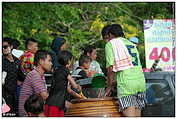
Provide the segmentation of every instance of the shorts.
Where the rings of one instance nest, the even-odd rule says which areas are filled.
[[[44,112],[45,116],[50,117],[64,117],[64,110],[59,109],[57,106],[50,106],[46,104],[45,104],[44,108]]]
[[[119,112],[121,112],[125,109],[129,107],[135,106],[136,107],[142,110],[145,106],[146,102],[145,100],[147,99],[145,99],[146,93],[144,92],[140,92],[142,93],[138,93],[133,95],[126,96],[119,98],[118,97],[119,108]]]

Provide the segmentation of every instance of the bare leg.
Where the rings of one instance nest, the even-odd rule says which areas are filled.
[[[130,107],[127,108],[123,111],[123,115],[127,117],[136,117],[136,113],[135,106]]]
[[[136,115],[137,117],[141,117],[141,109],[137,108],[135,108]]]

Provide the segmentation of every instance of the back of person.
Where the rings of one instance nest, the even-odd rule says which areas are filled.
[[[65,107],[65,104],[64,106],[65,102],[67,89],[68,82],[67,77],[69,73],[69,70],[67,69],[63,66],[59,66],[57,70],[55,70],[54,75],[54,79],[52,80],[52,84],[51,89],[49,93],[49,97],[46,102],[49,105],[53,105],[55,104],[59,106],[61,110],[62,109],[66,108]],[[59,103],[60,102],[62,103]]]
[[[136,47],[133,43],[126,39],[121,37],[122,38],[117,38],[117,40],[122,40],[127,48],[130,55],[131,55],[133,67],[119,72],[117,72],[117,76],[119,77],[118,80],[119,80],[119,84],[117,85],[121,85],[121,82],[124,82],[123,77],[126,76],[127,82],[126,84],[129,90],[125,90],[127,91],[123,93],[126,94],[128,94],[132,92],[144,92],[145,90],[145,80],[144,75],[142,69],[141,63],[139,59],[139,55],[138,51]],[[123,95],[119,94],[117,95],[121,96]]]
[[[38,43],[35,39],[31,38],[27,39],[26,40],[26,50],[24,54],[20,57],[20,61],[21,69],[25,76],[26,75],[28,75],[26,74],[33,70],[34,66],[34,54],[37,52],[38,48]]]
[[[72,53],[71,53],[68,51],[67,51],[64,50],[59,53],[57,59],[58,57],[58,62],[60,65],[54,72],[54,76],[48,99],[46,100],[45,109],[45,115],[48,117],[63,117],[64,115],[65,105],[67,93],[72,93],[74,95],[73,91],[68,87],[69,83],[75,88],[80,91],[81,91],[81,87],[75,83],[74,79],[71,77],[70,73],[69,68],[71,65],[71,61],[73,57]],[[75,94],[76,97],[82,97],[78,94]]]

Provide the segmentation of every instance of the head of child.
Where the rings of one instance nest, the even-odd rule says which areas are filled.
[[[34,94],[30,96],[25,102],[24,106],[26,113],[27,111],[28,116],[33,117],[44,117],[45,116],[43,111],[44,109],[44,101],[41,96]]]
[[[85,55],[89,56],[92,60],[96,60],[97,56],[97,54],[96,47],[92,45],[88,45],[90,46],[86,46],[84,50],[84,55]]]
[[[89,69],[90,65],[90,64],[92,60],[89,56],[85,55],[81,55],[81,57],[79,59],[79,67],[83,69]]]
[[[38,44],[37,40],[36,40],[32,38],[28,38],[27,40],[26,38],[26,42],[25,46],[26,44],[26,49],[31,52],[35,54],[38,50]]]
[[[64,50],[60,52],[59,51],[58,58],[58,63],[62,66],[67,67],[65,68],[71,69],[72,67],[71,68],[72,64],[73,56],[71,52]]]

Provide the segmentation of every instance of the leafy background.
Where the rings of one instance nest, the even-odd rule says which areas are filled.
[[[46,3],[42,2],[34,3],[22,3],[2,2],[3,15],[3,24],[3,37],[11,37],[19,40],[21,44],[20,49],[25,50],[24,40],[25,38],[32,37],[38,40],[40,49],[51,50],[50,48],[52,40],[56,37],[64,37],[69,45],[69,49],[77,60],[82,52],[80,48],[87,44],[94,44],[98,49],[98,54],[97,59],[101,66],[104,72],[105,70],[105,64],[104,47],[105,43],[102,39],[101,35],[101,31],[104,26],[108,24],[116,23],[121,24],[124,30],[126,37],[129,38],[133,36],[137,36],[140,40],[140,43],[138,47],[140,54],[140,59],[144,68],[145,66],[145,59],[143,25],[143,20],[148,19],[169,19],[174,18],[174,2],[158,2],[160,3],[154,2],[155,3],[147,2],[135,2],[131,3],[125,2],[121,2],[85,3],[60,3]]]

